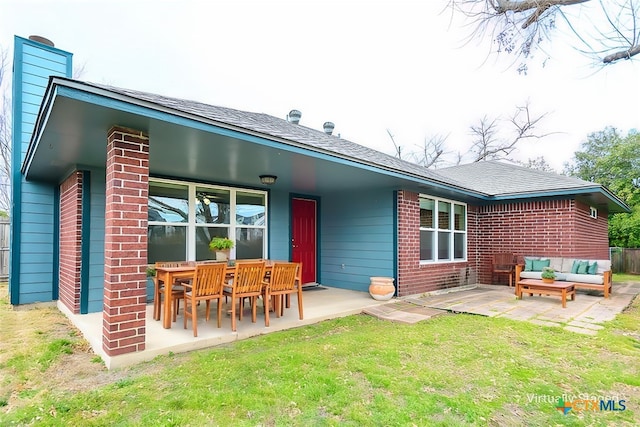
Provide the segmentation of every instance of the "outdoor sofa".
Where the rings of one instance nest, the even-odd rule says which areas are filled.
[[[612,291],[612,283],[611,260],[593,260],[569,258],[545,257],[540,257],[524,256],[524,264],[516,264],[516,284],[522,279],[541,279],[541,276],[543,267],[551,267],[555,272],[556,276],[555,280],[574,282],[577,289],[585,289],[602,291],[606,299]]]

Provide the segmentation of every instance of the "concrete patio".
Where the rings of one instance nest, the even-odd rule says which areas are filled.
[[[593,335],[603,328],[602,323],[611,320],[632,302],[634,297],[640,293],[640,283],[614,283],[612,296],[606,299],[599,293],[577,291],[575,301],[567,301],[567,308],[562,308],[560,298],[551,296],[525,295],[522,300],[515,299],[514,287],[487,285],[473,285],[443,292],[437,292],[400,298],[389,304],[366,308],[365,312],[380,318],[407,323],[414,323],[445,312],[468,313],[492,317],[504,317],[549,326],[561,327],[570,331]]]
[[[326,320],[355,314],[364,313],[388,320],[411,324],[448,312],[474,314],[492,317],[500,317],[558,327],[574,332],[593,335],[631,303],[634,297],[640,293],[640,283],[614,283],[613,294],[607,299],[596,293],[578,291],[575,301],[567,301],[567,307],[563,309],[559,297],[527,295],[521,300],[515,298],[514,289],[506,286],[484,285],[473,285],[425,294],[398,298],[388,301],[374,301],[368,293],[321,286],[314,287],[304,291],[304,320],[299,320],[296,299],[292,297],[291,306],[281,318],[270,315],[270,327],[264,327],[264,317],[259,306],[257,323],[252,323],[249,307],[245,307],[243,320],[238,322],[238,332],[232,332],[226,305],[221,328],[216,328],[215,307],[212,307],[212,319],[206,323],[204,319],[204,306],[200,307],[198,318],[198,337],[194,337],[190,322],[187,330],[183,328],[182,309],[171,329],[163,329],[162,322],[153,320],[153,304],[147,305],[146,338],[146,347],[145,351],[113,357],[106,356],[102,348],[102,312],[76,316],[69,313],[65,306],[58,304],[59,309],[66,314],[87,339],[95,352],[102,358],[109,369],[127,366],[152,359],[160,355],[185,352],[212,347],[260,335],[312,324]]]
[[[304,319],[299,321],[296,296],[291,297],[291,307],[286,309],[283,317],[277,318],[272,312],[269,327],[264,327],[264,316],[261,305],[258,309],[257,323],[251,323],[251,314],[247,304],[243,313],[243,321],[238,321],[236,333],[231,331],[230,317],[226,312],[229,304],[224,305],[224,311],[221,328],[217,328],[216,321],[215,303],[211,310],[212,319],[205,323],[204,304],[200,306],[198,313],[198,337],[194,337],[190,321],[186,330],[183,326],[182,309],[171,329],[163,329],[161,321],[153,321],[153,303],[147,304],[146,321],[146,345],[144,351],[113,357],[107,356],[102,348],[102,338],[103,316],[102,312],[81,315],[73,314],[62,304],[58,302],[58,307],[83,334],[90,344],[94,352],[102,358],[109,369],[127,366],[152,359],[159,355],[186,352],[220,345],[260,335],[312,324],[326,320],[361,313],[368,307],[384,304],[371,298],[369,293],[322,286],[306,288],[303,294]]]

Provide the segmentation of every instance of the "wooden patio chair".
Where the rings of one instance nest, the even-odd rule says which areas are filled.
[[[183,297],[185,301],[184,316],[184,329],[187,329],[188,321],[191,317],[194,337],[197,337],[197,307],[201,301],[206,301],[206,313],[205,320],[208,321],[210,317],[210,305],[212,300],[217,299],[217,327],[221,328],[223,290],[226,278],[226,273],[227,263],[225,261],[217,263],[209,263],[197,264],[193,280],[190,284],[184,286],[184,293]]]
[[[272,268],[271,275],[268,281],[265,281],[265,292],[264,299],[269,300],[273,298],[274,302],[274,311],[277,317],[284,315],[284,298],[289,296],[294,293],[297,293],[298,300],[299,318],[303,321],[303,312],[302,289],[300,284],[298,275],[300,267],[299,263],[275,263]],[[267,317],[265,326],[269,326]]]
[[[231,297],[231,327],[232,331],[236,331],[237,327],[236,322],[236,302],[240,303],[240,310],[243,311],[242,302],[244,298],[248,297],[251,303],[252,315],[252,322],[255,323],[257,315],[257,298],[263,294],[265,270],[265,261],[248,262],[237,261],[235,267],[235,272],[231,286],[225,286],[224,295]],[[265,311],[265,326],[268,326],[269,306],[269,302],[268,298],[263,298]]]
[[[161,320],[162,304],[162,297],[164,293],[164,283],[158,279],[157,275],[153,277],[154,285],[154,320]],[[180,286],[185,282],[177,281],[172,284],[173,322],[176,322],[180,304],[180,299],[182,299],[184,295],[184,287]],[[188,265],[193,265],[194,261],[172,261],[170,262],[156,262],[154,267],[178,267]]]
[[[506,275],[508,276],[509,287],[513,286],[513,278],[515,270],[515,259],[513,253],[497,253],[493,255],[492,266],[492,284],[494,276],[498,276],[498,277]]]

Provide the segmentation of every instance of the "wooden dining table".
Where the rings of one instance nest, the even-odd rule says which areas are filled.
[[[163,298],[162,315],[163,327],[169,330],[172,326],[172,288],[171,284],[180,279],[193,279],[197,263],[193,265],[170,267],[156,267],[156,271],[157,279],[165,284]],[[270,274],[272,267],[278,260],[265,260],[265,275]],[[235,272],[235,265],[227,267],[227,276],[230,280]],[[283,263],[288,261],[279,261]]]

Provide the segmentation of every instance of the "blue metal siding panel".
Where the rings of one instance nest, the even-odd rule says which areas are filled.
[[[72,67],[70,53],[19,37],[14,37],[13,110],[12,147],[13,157],[11,167],[12,195],[13,199],[11,235],[10,292],[11,304],[21,304],[39,301],[51,301],[57,294],[53,288],[57,282],[55,275],[57,259],[57,251],[54,247],[57,234],[55,216],[57,212],[54,205],[57,183],[48,185],[26,182],[20,172],[23,159],[28,147],[41,100],[51,75],[71,77]]]
[[[94,312],[99,312],[103,310],[104,285],[104,249],[106,197],[106,185],[105,170],[91,170],[90,193],[90,246],[88,260],[83,259],[83,262],[89,262],[88,275],[88,301],[87,310],[89,313]]]
[[[273,259],[286,260],[290,260],[290,216],[289,197],[288,193],[283,192],[271,191],[269,194],[269,257]]]
[[[392,191],[373,191],[367,192],[323,196],[323,208],[321,213],[322,225],[320,236],[321,244],[321,257],[322,283],[331,286],[367,292],[371,276],[387,276],[394,277],[395,256],[394,243],[395,234],[393,212],[394,207]]]
[[[22,88],[23,94],[35,94],[41,97],[44,95],[45,89],[48,83],[48,77],[46,76],[27,75],[23,75],[23,83]]]
[[[39,274],[47,275],[52,273],[53,269],[52,264],[45,261],[43,262],[34,262],[24,265],[22,269],[21,268],[22,273],[34,275]]]
[[[51,69],[59,69],[60,74],[64,72],[69,53],[56,48],[44,45],[23,39],[23,40],[27,42],[24,46],[23,53],[25,60],[34,63],[39,62],[44,67]],[[43,48],[47,48],[43,52]]]
[[[21,231],[20,236],[20,266],[18,275],[20,286],[20,303],[39,301],[49,301],[53,299],[52,285],[54,281],[54,217],[53,194],[55,189],[51,186],[42,184],[22,181],[21,185],[20,224]]]
[[[36,77],[43,77],[43,72],[47,72],[45,79],[50,75],[58,75],[63,76],[65,73],[66,66],[59,64],[54,64],[54,66],[47,66],[47,59],[43,58],[34,58],[38,61],[33,61],[34,57],[29,55],[23,55],[23,71],[25,75],[32,75]]]

